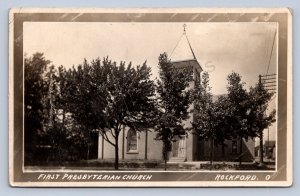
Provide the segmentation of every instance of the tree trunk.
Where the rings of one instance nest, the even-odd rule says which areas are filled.
[[[125,126],[123,126],[122,133],[122,160],[124,160],[125,154]]]
[[[222,158],[224,162],[225,160],[225,145],[223,140],[222,145]]]
[[[214,148],[214,140],[215,139],[211,138],[210,151],[210,168],[212,171],[213,167],[213,162]]]
[[[61,157],[63,156],[62,153],[62,149],[64,148],[63,144],[64,146],[64,142],[61,136],[62,136],[62,132],[66,131],[65,130],[65,111],[63,108],[62,115],[62,125],[59,129],[60,134],[59,132],[59,134],[61,138],[59,140],[59,151],[60,161],[60,165],[65,159],[66,161],[66,157]]]
[[[119,148],[118,150],[118,145],[116,145],[115,148],[115,162],[114,166],[115,170],[118,170],[119,168],[119,157],[118,152]]]
[[[244,138],[240,137],[240,149],[239,162],[240,167],[242,163],[242,157],[243,151],[242,146],[243,148],[243,139]]]
[[[263,130],[261,130],[260,133],[259,137],[260,141],[259,155],[260,157],[260,164],[263,164],[264,163],[263,156],[264,158],[263,151]]]
[[[164,169],[166,172],[167,168],[168,154],[168,141],[164,140],[166,141],[163,141],[163,151],[162,149],[163,153],[164,165]]]
[[[147,151],[148,147],[148,129],[146,129],[145,132],[145,154],[144,159],[147,160],[148,158],[148,149]]]
[[[167,168],[167,159],[165,159],[164,162],[164,169],[166,172]]]
[[[88,143],[87,148],[87,155],[86,159],[88,160],[89,159],[90,149],[90,145]]]
[[[118,151],[119,153],[118,144],[118,137],[116,133],[115,142],[115,162],[114,166],[115,170],[118,170],[119,168],[119,155]]]
[[[102,152],[101,153],[102,157],[101,157],[103,161],[104,157],[104,143],[105,141],[103,135],[102,136],[102,144],[101,142],[102,147],[101,148]]]

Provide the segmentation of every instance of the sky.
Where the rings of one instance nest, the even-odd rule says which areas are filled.
[[[147,61],[148,66],[152,67],[153,78],[158,77],[157,66],[159,54],[166,52],[170,55],[181,37],[183,33],[183,23],[113,23],[49,22],[24,22],[24,34],[23,41],[24,53],[29,56],[36,52],[43,52],[46,58],[52,61],[55,66],[63,65],[69,67],[82,63],[85,57],[88,61],[98,57],[102,58],[107,56],[114,61],[118,62],[122,61],[131,62],[135,65],[141,64]],[[276,73],[277,61],[277,40],[275,39],[274,49],[271,56],[271,52],[275,31],[278,25],[275,23],[213,23],[186,23],[186,33],[193,49],[196,57],[204,70],[209,72],[211,81],[212,91],[215,94],[222,94],[226,93],[227,75],[234,71],[240,74],[247,87],[252,86],[257,83],[259,74],[266,74],[270,56],[271,57],[269,73]]]
[[[158,77],[158,60],[159,54],[166,52],[170,55],[183,34],[183,25],[186,24],[186,34],[196,57],[204,71],[208,71],[210,76],[210,85],[212,88],[212,93],[217,95],[226,93],[227,80],[227,76],[234,71],[241,75],[246,87],[254,86],[258,81],[258,74],[277,73],[277,34],[275,34],[277,27],[277,23],[265,22],[228,22],[216,23],[212,22],[178,23],[174,22],[170,23],[146,23],[130,22],[126,23],[90,22],[25,22],[23,25],[24,29],[23,34],[23,47],[24,55],[30,56],[36,52],[40,52],[44,53],[45,58],[51,61],[53,65],[58,66],[62,65],[68,67],[76,66],[82,63],[84,58],[90,61],[98,57],[102,58],[107,56],[112,60],[118,62],[122,61],[131,62],[135,65],[141,64],[147,61],[147,65],[151,67],[152,71],[152,79]],[[275,138],[274,133],[269,138]],[[275,105],[275,98],[271,104]]]

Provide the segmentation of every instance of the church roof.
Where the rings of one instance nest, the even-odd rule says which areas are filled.
[[[185,28],[183,34],[176,45],[172,52],[170,56],[171,62],[175,63],[184,62],[191,63],[197,67],[195,68],[202,70],[202,68],[198,61],[197,60],[186,33]]]
[[[172,61],[176,62],[177,61],[195,60],[196,60],[196,58],[194,54],[193,50],[186,35],[183,35],[177,44],[172,53],[170,57]]]

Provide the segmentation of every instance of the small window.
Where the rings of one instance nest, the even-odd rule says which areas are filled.
[[[135,130],[131,129],[130,129],[127,134],[127,152],[135,152],[135,154],[138,150],[137,139],[137,132]]]
[[[238,141],[234,140],[232,142],[232,152],[233,154],[237,154],[238,153],[237,150],[237,142]]]

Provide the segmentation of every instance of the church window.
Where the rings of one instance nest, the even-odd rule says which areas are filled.
[[[136,152],[138,151],[138,147],[137,143],[138,145],[137,138],[137,132],[135,130],[131,129],[130,128],[127,134],[127,152]]]

